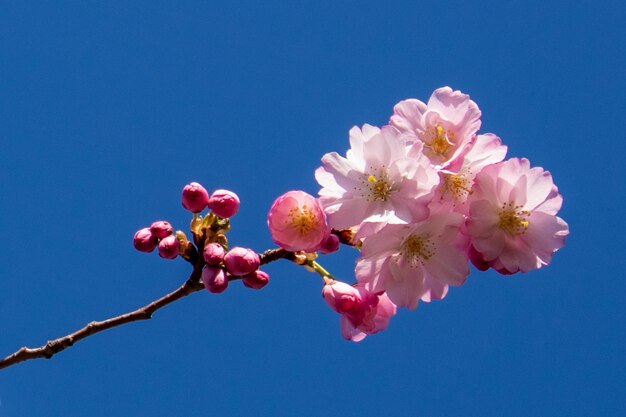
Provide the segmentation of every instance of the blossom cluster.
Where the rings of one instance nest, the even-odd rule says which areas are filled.
[[[445,86],[434,91],[427,103],[412,98],[396,103],[388,125],[353,127],[349,133],[350,148],[344,156],[334,152],[324,155],[315,176],[321,187],[318,200],[299,191],[299,198],[279,197],[270,211],[268,224],[275,242],[290,250],[312,251],[321,248],[330,231],[351,231],[352,240],[347,243],[361,250],[355,269],[357,283],[353,287],[328,278],[323,291],[324,297],[331,307],[342,315],[342,334],[348,339],[357,341],[384,328],[397,307],[416,308],[419,302],[444,299],[450,286],[462,286],[470,272],[469,261],[482,271],[491,268],[502,274],[527,272],[550,263],[553,253],[562,247],[569,232],[567,224],[556,215],[563,202],[549,172],[540,167],[532,167],[525,158],[506,158],[507,148],[496,134],[479,132],[481,125],[481,110],[467,95]],[[376,315],[384,318],[372,324]]]
[[[259,269],[260,265],[279,259],[287,259],[320,275],[323,280],[322,297],[331,309],[339,314],[343,338],[357,342],[386,328],[399,307],[415,309],[420,302],[445,299],[450,286],[463,286],[470,272],[470,262],[479,270],[491,269],[505,275],[534,270],[550,263],[554,253],[562,247],[569,232],[567,223],[557,216],[562,204],[562,198],[549,172],[523,158],[506,158],[507,148],[496,134],[481,132],[481,111],[475,102],[462,92],[443,87],[434,91],[427,103],[414,99],[403,100],[394,106],[388,125],[378,127],[367,124],[349,130],[349,148],[344,157],[335,151],[324,155],[314,175],[321,188],[317,198],[303,191],[290,191],[278,197],[269,210],[267,222],[272,239],[280,248],[266,251],[260,256],[251,249],[240,247],[229,248],[225,234],[230,228],[230,218],[238,212],[240,201],[235,192],[219,189],[210,195],[201,184],[193,182],[183,187],[182,206],[194,214],[191,223],[192,241],[165,221],[158,221],[134,234],[134,246],[138,251],[151,252],[157,247],[160,257],[171,259],[181,256],[202,269],[201,280],[208,292],[221,293],[228,287],[229,281],[240,279],[247,288],[260,289],[268,283],[269,275]],[[338,250],[341,242],[360,251],[355,270],[356,283],[351,285],[336,279],[317,262],[318,254],[328,255]]]

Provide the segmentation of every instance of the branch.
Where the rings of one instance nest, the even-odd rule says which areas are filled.
[[[137,321],[151,319],[154,312],[192,293],[204,288],[200,280],[204,263],[201,257],[195,263],[192,273],[184,284],[172,292],[134,311],[101,321],[93,321],[82,328],[68,335],[52,340],[37,348],[23,347],[14,353],[0,360],[0,370],[27,360],[41,358],[50,359],[56,354],[72,346],[77,342],[85,338],[108,329],[132,322]],[[279,248],[266,251],[260,255],[262,265],[282,258],[293,261],[295,254]]]
[[[179,299],[203,288],[200,278],[203,262],[197,262],[191,274],[186,282],[176,290],[134,311],[102,321],[95,321],[91,322],[82,328],[72,333],[54,340],[49,341],[44,345],[37,348],[33,348],[23,347],[0,361],[0,369],[2,369],[27,360],[39,358],[44,358],[49,359],[58,353],[73,345],[77,342],[87,337],[105,330],[135,321],[150,319],[155,311]]]

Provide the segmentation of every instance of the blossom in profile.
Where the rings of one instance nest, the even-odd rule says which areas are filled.
[[[512,159],[485,167],[475,178],[474,192],[470,198],[469,217],[467,225],[472,247],[469,253],[474,264],[480,269],[491,267],[503,274],[509,274],[537,269],[550,263],[553,253],[564,245],[565,238],[569,233],[568,224],[556,215],[562,204],[562,198],[553,182],[551,174],[540,167],[531,168],[528,159]]]
[[[397,308],[384,292],[374,293],[367,290],[362,284],[350,285],[339,281],[331,280],[324,287],[322,291],[323,298],[332,309],[340,314],[341,333],[344,338],[356,342],[363,340],[369,334],[375,334],[387,328],[391,317],[396,314]]]
[[[449,285],[456,286],[462,285],[469,274],[467,252],[468,242],[466,236],[459,231],[465,219],[461,213],[443,211],[434,214],[425,221],[409,224],[389,224],[377,233],[365,239],[355,271],[357,279],[368,290],[374,292],[386,292],[392,302],[401,307],[416,308],[420,299],[426,301],[445,298]]]
[[[439,184],[439,177],[426,158],[411,156],[401,133],[393,127],[387,126],[381,129],[365,124],[363,128],[353,127],[350,131],[350,147],[345,158],[334,152],[323,155],[322,166],[316,170],[315,177],[322,187],[319,193],[321,202],[328,217],[330,225],[336,229],[345,229],[365,223],[378,223],[382,226],[387,223],[404,223],[421,220],[428,216],[428,204],[432,198],[434,188]]]
[[[276,199],[269,210],[267,222],[273,241],[281,247],[290,251],[296,251],[315,252],[325,243],[328,238],[330,231],[323,208],[316,198],[302,191],[289,191]]]
[[[433,165],[444,166],[450,161],[466,150],[466,147],[481,126],[481,112],[475,102],[471,101],[469,96],[457,90],[453,91],[450,87],[443,87],[434,91],[427,104],[415,99],[408,99],[397,103],[394,107],[394,113],[390,119],[390,124],[402,132],[423,143],[422,151],[431,161]]]

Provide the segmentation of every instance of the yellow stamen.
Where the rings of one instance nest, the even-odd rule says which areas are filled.
[[[436,247],[430,238],[430,234],[423,234],[421,235],[410,235],[403,243],[401,253],[404,259],[413,267],[415,267],[419,264],[424,264],[424,261],[428,261],[435,253]]]
[[[518,205],[513,205],[515,204],[510,202],[502,205],[502,209],[500,210],[499,217],[498,227],[510,235],[515,236],[519,236],[525,234],[529,225],[528,217],[532,214],[526,210],[519,210],[524,206]]]

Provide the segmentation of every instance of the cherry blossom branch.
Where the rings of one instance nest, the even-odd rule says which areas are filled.
[[[205,288],[200,280],[204,263],[201,257],[196,257],[196,261],[192,272],[187,280],[179,288],[148,304],[131,312],[101,321],[93,321],[82,328],[65,336],[52,340],[37,348],[29,348],[25,346],[0,361],[0,370],[21,362],[33,359],[42,358],[50,359],[56,354],[72,346],[79,341],[102,331],[132,322],[151,319],[153,314],[158,310],[188,295]],[[285,259],[295,262],[296,258],[294,253],[281,248],[268,250],[260,255],[261,265],[281,259]],[[233,280],[236,277],[228,277]]]

